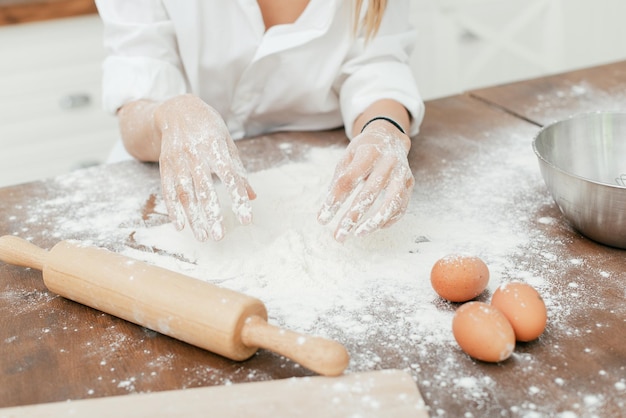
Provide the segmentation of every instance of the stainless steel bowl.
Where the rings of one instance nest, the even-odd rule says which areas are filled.
[[[533,149],[538,158],[542,175],[553,198],[563,214],[579,232],[591,239],[609,246],[626,249],[626,113],[597,112],[574,116],[542,128],[533,140]]]

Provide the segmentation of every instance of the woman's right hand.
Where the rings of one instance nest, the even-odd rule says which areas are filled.
[[[216,241],[224,237],[223,217],[220,203],[213,182],[212,175],[216,174],[228,191],[232,204],[232,209],[241,224],[249,224],[253,220],[250,202],[256,195],[249,183],[237,149],[220,114],[196,96],[190,95],[181,95],[168,100],[158,105],[154,113],[155,128],[161,132],[161,145],[159,159],[163,196],[170,219],[178,230],[182,230],[187,222],[198,240],[205,241],[210,237]]]

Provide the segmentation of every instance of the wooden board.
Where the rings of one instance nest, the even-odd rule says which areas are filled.
[[[46,418],[72,416],[88,416],[92,418],[116,416],[133,417],[182,417],[187,418],[212,416],[221,417],[266,417],[270,418],[312,416],[327,418],[353,416],[363,417],[427,418],[428,414],[423,400],[414,382],[408,373],[396,369],[371,372],[358,373],[332,378],[327,377],[293,378],[264,382],[260,382],[131,395],[0,409],[0,417]]]

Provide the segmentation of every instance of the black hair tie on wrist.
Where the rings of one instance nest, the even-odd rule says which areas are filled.
[[[371,119],[366,123],[365,123],[363,127],[362,126],[361,134],[369,124],[377,120],[384,120],[390,123],[396,127],[399,131],[406,135],[406,133],[402,126],[394,120],[390,118],[383,116],[378,116]]]

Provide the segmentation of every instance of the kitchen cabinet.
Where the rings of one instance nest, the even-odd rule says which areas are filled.
[[[105,113],[101,106],[101,67],[104,51],[102,44],[102,25],[96,14],[79,17],[75,17],[0,27],[0,148],[0,186],[28,181],[60,174],[82,166],[98,163],[105,160],[117,137],[117,123],[114,117]]]

